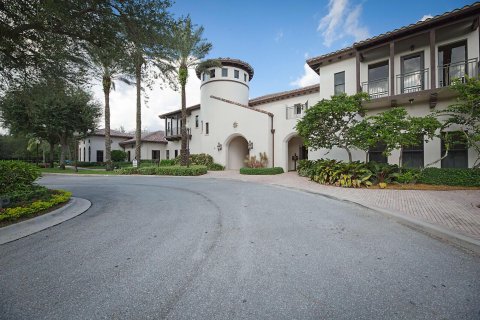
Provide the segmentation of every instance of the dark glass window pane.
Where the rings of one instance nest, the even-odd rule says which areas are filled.
[[[384,155],[384,152],[386,148],[386,144],[380,142],[375,146],[370,148],[369,151],[369,161],[371,161],[379,163],[388,163],[388,157]]]
[[[388,72],[389,74],[388,66],[389,68],[388,61],[388,60],[383,62],[371,65],[369,65],[368,76],[368,81],[372,81],[381,79],[388,78]]]
[[[415,168],[422,168],[424,165],[424,144],[423,137],[418,137],[418,144],[411,146],[407,146],[403,148],[402,157],[402,164],[404,167]]]
[[[345,72],[334,73],[334,83],[335,85],[344,84],[345,82]]]
[[[443,168],[468,168],[468,150],[466,140],[462,132],[449,132],[449,138],[451,141],[450,146],[448,154],[446,158],[442,159],[441,166]],[[441,149],[441,155],[443,156],[446,150],[446,146],[445,141],[443,137],[445,137],[445,133],[442,134]]]
[[[234,70],[234,78],[239,79],[239,70]]]
[[[226,68],[222,68],[222,77],[227,77],[228,75],[228,69]]]
[[[210,70],[210,78],[215,78],[215,69],[211,69],[213,70]]]

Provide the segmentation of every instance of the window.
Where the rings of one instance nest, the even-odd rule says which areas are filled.
[[[202,80],[205,81],[206,79],[206,75],[205,71],[202,75]]]
[[[203,133],[203,121],[201,121],[201,133]]]
[[[103,150],[97,150],[96,155],[96,162],[102,162],[104,161],[103,154]]]
[[[334,95],[345,93],[345,72],[343,71],[344,72],[335,73],[334,76]]]
[[[195,127],[198,128],[199,126],[199,117],[197,114],[195,117]]]
[[[86,150],[84,146],[83,148],[83,160],[85,163],[86,159],[86,154],[85,150]]]
[[[440,87],[446,86],[450,85],[452,80],[456,78],[463,79],[468,72],[467,68],[469,67],[467,61],[467,42],[465,41],[455,43],[442,46],[438,48],[438,57],[439,73],[438,75]]]
[[[300,104],[295,104],[294,106],[295,110],[295,114],[298,115],[300,115],[302,112],[302,105]]]
[[[239,79],[239,70],[234,70],[234,78]]]
[[[244,82],[247,82],[247,75],[248,74],[244,73]]]
[[[226,68],[222,68],[222,77],[228,77],[228,69]]]
[[[91,148],[89,145],[88,150],[88,162],[91,162]]]
[[[209,132],[209,124],[207,121],[205,124],[205,132],[208,136]]]
[[[152,150],[152,160],[159,160],[160,158],[160,150]]]
[[[215,78],[215,69],[212,69],[208,72],[210,72],[210,78]]]
[[[462,132],[449,132],[448,137],[451,142],[450,143],[448,154],[446,158],[442,159],[441,164],[441,168],[468,168],[468,149],[467,145],[466,140]],[[441,148],[441,157],[445,154],[446,149],[445,138],[446,133],[442,133]]]
[[[368,153],[369,161],[370,162],[384,163],[388,163],[388,159],[384,152],[386,148],[385,144],[381,142],[380,142],[375,146],[370,148]]]
[[[168,150],[166,150],[166,158],[167,160],[170,159],[170,151]]]
[[[402,157],[402,162],[403,166],[411,168],[423,168],[424,164],[424,146],[423,135],[418,138],[418,144],[411,146],[407,146],[403,148]]]
[[[402,57],[401,60],[402,64],[401,65],[401,93],[407,93],[420,91],[424,89],[424,72],[422,71],[423,67],[423,52],[417,53]]]
[[[374,64],[368,66],[368,88],[367,88],[369,95],[373,98],[377,98],[387,96],[389,91],[388,88],[389,63],[388,60],[382,62]]]
[[[175,150],[174,153],[176,159],[178,156],[178,150]]]

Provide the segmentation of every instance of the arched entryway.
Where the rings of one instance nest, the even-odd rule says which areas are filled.
[[[235,136],[228,142],[227,165],[227,169],[233,169],[237,170],[244,167],[244,161],[249,153],[248,144],[247,140],[242,136]]]
[[[308,159],[308,149],[304,146],[302,138],[296,135],[294,135],[287,140],[287,158],[288,170],[291,171],[296,170],[297,165],[299,160]]]

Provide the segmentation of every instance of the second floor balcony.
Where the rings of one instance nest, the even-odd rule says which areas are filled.
[[[443,87],[450,86],[454,79],[458,79],[463,82],[465,81],[466,77],[478,77],[478,65],[477,58],[473,58],[468,60],[456,62],[438,66],[438,87]]]
[[[367,81],[362,83],[362,92],[365,92],[369,94],[371,99],[374,99],[389,96],[389,79],[387,78],[382,78],[380,79],[373,80],[371,81]]]

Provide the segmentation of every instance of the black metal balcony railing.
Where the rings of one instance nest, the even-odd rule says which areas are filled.
[[[384,78],[376,80],[368,81],[362,83],[362,91],[368,93],[372,99],[384,97],[389,95],[389,83],[388,78]]]
[[[443,87],[451,85],[452,81],[455,79],[459,79],[463,82],[466,76],[473,77],[478,77],[478,69],[477,58],[473,58],[468,60],[444,65],[438,67],[438,79],[439,87]]]
[[[400,94],[416,92],[429,89],[429,69],[424,69],[416,71],[402,74],[398,74],[396,77],[396,94]]]

